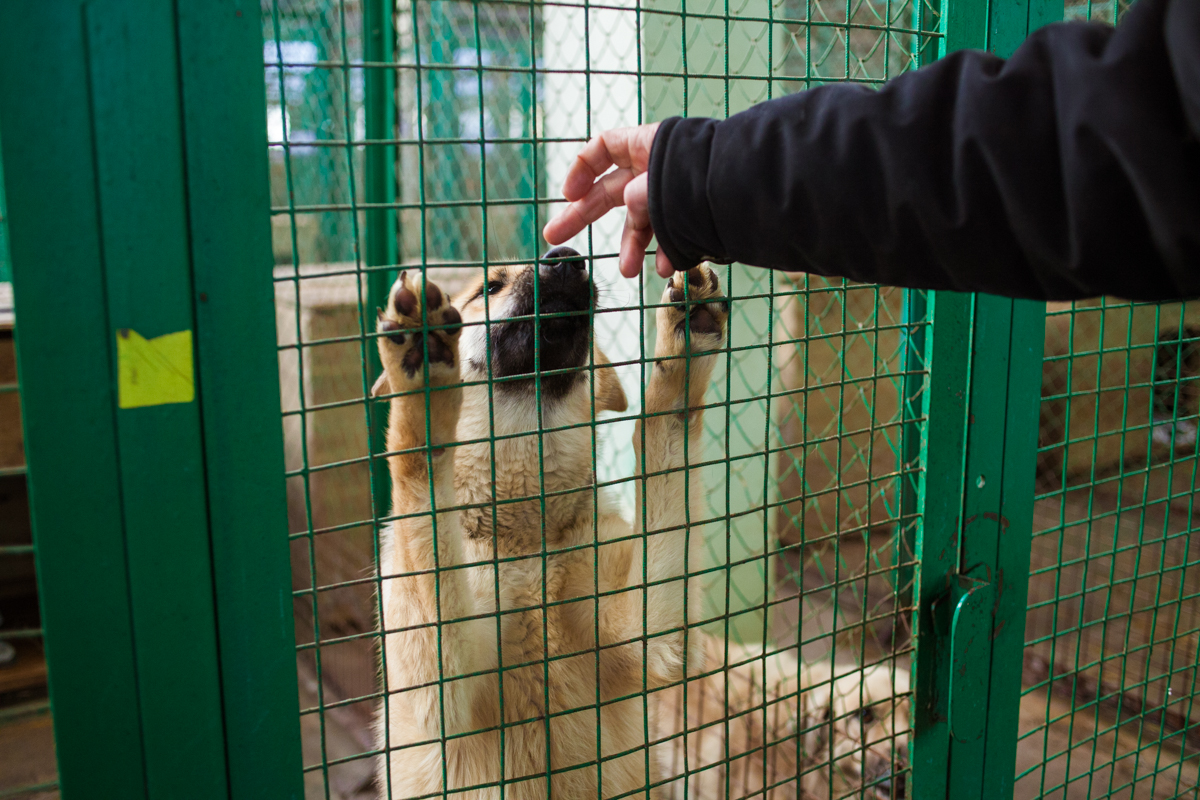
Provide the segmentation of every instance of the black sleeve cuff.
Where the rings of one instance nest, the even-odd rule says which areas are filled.
[[[652,146],[648,174],[648,194],[650,219],[659,247],[667,256],[676,270],[687,270],[706,260],[723,263],[729,260],[718,236],[710,207],[707,184],[711,149],[717,121],[712,119],[672,117],[661,124]]]

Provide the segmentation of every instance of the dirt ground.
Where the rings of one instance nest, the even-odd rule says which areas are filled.
[[[43,710],[33,711],[27,706],[0,709],[0,790],[0,796],[9,797],[7,793],[20,787],[39,785],[54,781],[57,775],[51,714]],[[15,794],[23,800],[57,800],[59,793],[55,791]]]

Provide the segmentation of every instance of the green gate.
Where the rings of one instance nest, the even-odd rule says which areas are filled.
[[[243,0],[166,4],[135,0],[49,0],[0,6],[0,202],[0,281],[5,280],[5,221],[15,282],[21,395],[61,792],[72,797],[371,797],[379,756],[401,745],[375,739],[371,719],[382,698],[399,690],[379,674],[381,535],[393,521],[382,403],[365,399],[379,371],[374,317],[399,269],[417,269],[450,292],[494,266],[526,264],[545,248],[538,238],[575,151],[597,130],[682,114],[724,117],[766,99],[835,80],[875,85],[960,47],[1009,54],[1029,32],[1064,15],[1062,2],[965,0],[564,0]],[[687,629],[726,643],[723,657],[744,667],[792,656],[824,676],[785,695],[788,702],[838,676],[884,672],[895,689],[870,713],[893,718],[885,734],[834,753],[802,745],[870,727],[861,688],[843,710],[754,747],[793,752],[793,771],[735,786],[730,749],[719,758],[719,797],[836,795],[921,798],[1171,797],[1195,791],[1199,742],[1192,703],[1200,628],[1193,539],[1200,320],[1192,306],[1090,302],[1064,307],[950,293],[923,293],[731,266],[718,269],[733,315],[708,396],[700,452],[686,451],[708,488],[687,528],[702,544],[688,570],[703,598]],[[606,219],[576,241],[603,293],[591,321],[631,400],[628,412],[602,414],[590,425],[595,486],[636,515],[632,436],[654,347],[660,279],[619,280],[615,266],[620,220]],[[760,681],[744,708],[717,725],[728,734],[740,718],[768,719],[768,687]],[[706,799],[713,771],[691,763],[682,784]],[[1068,16],[1116,16],[1125,6],[1067,3]],[[885,752],[888,774],[852,767]]]

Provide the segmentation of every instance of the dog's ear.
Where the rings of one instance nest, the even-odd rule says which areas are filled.
[[[383,372],[375,382],[370,392],[370,397],[375,398],[392,393],[391,387],[387,377],[387,373]]]
[[[597,411],[604,411],[625,412],[628,407],[627,398],[610,360],[597,345],[592,352],[595,366],[594,387]]]

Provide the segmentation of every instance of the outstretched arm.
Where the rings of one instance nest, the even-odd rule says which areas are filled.
[[[830,85],[756,106],[725,121],[673,118],[657,128],[644,174],[650,225],[659,240],[659,258],[682,270],[705,258],[917,288],[980,291],[1016,297],[1066,300],[1106,293],[1153,301],[1200,296],[1200,5],[1192,0],[1141,0],[1118,28],[1082,23],[1051,25],[1033,34],[1007,62],[981,52],[960,52],[890,82],[878,91],[848,84]],[[553,221],[546,231],[560,236],[572,226]],[[627,202],[637,201],[634,175],[624,193]],[[641,260],[622,251],[622,267]]]

